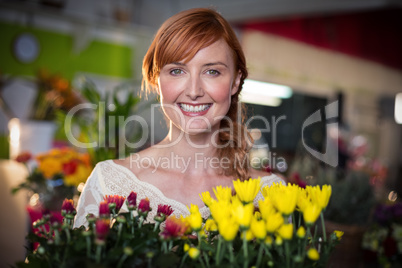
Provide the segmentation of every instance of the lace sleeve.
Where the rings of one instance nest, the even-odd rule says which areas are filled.
[[[99,166],[96,166],[87,180],[84,188],[82,192],[78,201],[77,208],[77,213],[74,224],[74,228],[77,228],[83,225],[87,227],[88,224],[86,218],[87,214],[91,213],[97,216],[99,212],[99,204],[103,199],[103,193],[100,181]]]
[[[273,174],[269,176],[265,176],[261,178],[261,189],[262,189],[267,186],[271,186],[274,183],[281,183],[285,185],[286,185],[286,182],[282,179],[276,175]],[[264,199],[262,194],[261,191],[260,191],[254,200],[254,206],[258,207],[258,201]]]

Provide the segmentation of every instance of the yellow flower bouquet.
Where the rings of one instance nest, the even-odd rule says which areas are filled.
[[[87,215],[88,227],[72,228],[75,211],[72,200],[65,200],[62,208],[63,222],[44,218],[34,222],[34,227],[38,228],[36,234],[30,236],[31,241],[40,243],[38,249],[29,254],[25,263],[19,263],[20,268],[39,265],[59,267],[70,266],[135,267],[325,267],[331,252],[342,236],[341,230],[327,235],[325,231],[323,212],[331,196],[331,186],[301,188],[295,185],[287,185],[277,184],[261,189],[259,178],[243,181],[238,180],[233,183],[236,194],[232,196],[230,187],[217,187],[213,189],[215,198],[208,191],[199,195],[211,211],[209,219],[203,219],[197,205],[189,207],[189,215],[179,217],[173,216],[171,207],[160,203],[155,219],[148,219],[149,199],[145,198],[137,204],[135,191],[127,197],[115,196],[106,196],[99,206],[99,216]],[[258,202],[258,208],[254,207],[253,201],[260,190],[264,198]],[[120,208],[125,201],[129,212],[119,213]],[[50,223],[51,228],[48,232],[41,226]]]

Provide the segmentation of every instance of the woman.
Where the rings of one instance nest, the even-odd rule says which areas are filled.
[[[252,142],[247,131],[242,125],[238,118],[241,113],[241,107],[238,100],[244,80],[247,76],[245,57],[234,32],[226,20],[218,13],[210,9],[199,8],[181,12],[170,18],[160,27],[143,61],[143,73],[145,89],[155,91],[159,94],[161,107],[169,124],[169,134],[161,142],[125,159],[104,161],[98,164],[91,174],[81,195],[77,210],[76,227],[86,223],[85,216],[89,213],[98,214],[98,205],[103,200],[103,196],[116,194],[126,196],[132,191],[137,192],[137,199],[149,197],[152,209],[148,219],[153,219],[159,204],[171,205],[176,215],[184,215],[189,214],[187,207],[191,204],[199,205],[203,217],[208,217],[209,211],[200,198],[199,194],[206,191],[213,192],[211,189],[219,185],[232,187],[232,180],[261,177],[263,186],[282,181],[277,176],[249,168],[247,154]],[[262,198],[260,193],[257,199]]]

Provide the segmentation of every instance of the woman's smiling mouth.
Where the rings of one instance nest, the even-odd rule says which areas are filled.
[[[201,115],[205,114],[212,105],[213,104],[199,104],[195,105],[193,104],[179,103],[178,105],[181,110],[182,110],[184,114],[189,115]]]

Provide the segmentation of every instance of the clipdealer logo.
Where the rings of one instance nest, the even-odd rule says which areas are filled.
[[[316,158],[333,167],[337,167],[339,158],[338,151],[338,143],[339,133],[338,122],[330,122],[326,124],[326,137],[325,152],[320,152],[308,146],[305,142],[304,136],[304,132],[305,128],[315,123],[322,121],[321,114],[320,110],[317,110],[307,118],[304,122],[302,126],[302,141],[303,145],[308,152]],[[328,121],[332,119],[338,118],[339,114],[339,101],[335,101],[325,106],[325,120]]]

